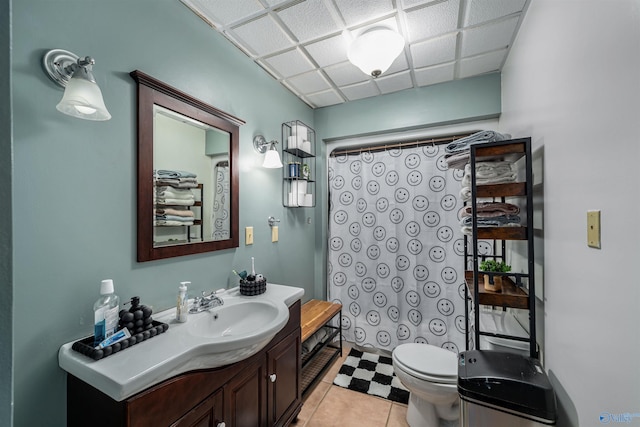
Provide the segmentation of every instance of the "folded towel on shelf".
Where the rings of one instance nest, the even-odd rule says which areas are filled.
[[[194,179],[181,179],[175,178],[177,179],[157,179],[155,182],[157,186],[170,186],[174,188],[197,188],[199,183]]]
[[[198,176],[192,172],[177,170],[161,170],[163,169],[154,171],[154,176],[161,178],[195,178]]]
[[[183,222],[192,222],[193,224],[194,218],[195,217],[188,217],[172,215],[160,214],[156,214],[155,216],[155,220],[180,221],[179,222],[185,223]]]
[[[183,189],[165,186],[156,187],[156,196],[161,197],[179,199],[194,199],[195,197],[190,189]]]
[[[445,161],[449,169],[464,169],[465,165],[470,162],[470,154],[468,150],[463,151],[452,154],[445,154]]]
[[[476,213],[479,218],[486,218],[495,217],[503,215],[517,215],[520,211],[519,207],[511,203],[493,202],[482,202],[476,204]],[[469,205],[462,208],[461,212],[461,216],[468,217],[472,215],[472,206]]]
[[[477,217],[476,220],[478,227],[493,227],[516,226],[520,226],[521,219],[519,215],[504,214],[492,217]],[[460,221],[460,225],[463,227],[471,227],[473,224],[473,217],[469,216],[464,216]]]
[[[169,198],[157,197],[155,198],[154,199],[154,203],[158,205],[169,205],[188,206],[192,206],[196,203],[194,199],[179,199]]]
[[[476,165],[476,184],[480,185],[515,182],[517,179],[517,172],[515,166],[512,162],[478,162]],[[461,186],[466,187],[471,185],[471,165],[468,164],[464,166],[465,172],[461,182]]]
[[[459,194],[462,201],[467,201],[471,199],[471,196],[472,194],[470,186],[465,186],[463,187],[462,187]]]
[[[157,210],[156,208],[156,215],[162,215],[164,214],[169,215],[173,215],[187,217],[194,217],[194,212],[190,210],[186,209],[163,208],[158,208]]]
[[[509,139],[512,137],[508,134],[501,134],[497,132],[484,130],[486,131],[480,131],[466,137],[455,140],[447,145],[445,148],[445,152],[450,154],[468,150],[470,145],[482,143],[493,142]]]
[[[314,349],[316,345],[324,340],[327,335],[327,332],[325,328],[322,328],[302,343],[302,353],[305,354],[310,352]]]
[[[193,221],[187,222],[180,221],[160,220],[155,220],[154,223],[155,226],[190,226],[194,225]]]

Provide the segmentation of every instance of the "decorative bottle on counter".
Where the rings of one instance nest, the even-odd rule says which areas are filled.
[[[178,296],[177,300],[176,315],[176,320],[179,322],[187,322],[188,305],[187,294],[186,296],[187,287],[191,282],[186,281],[180,283]]]
[[[119,320],[119,297],[114,294],[114,287],[112,279],[107,279],[101,281],[100,291],[101,297],[95,303],[93,307],[94,313],[94,337],[95,345],[99,344],[104,340],[116,332]]]

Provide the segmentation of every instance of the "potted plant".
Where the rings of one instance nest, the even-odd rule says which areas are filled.
[[[481,262],[479,267],[481,271],[488,272],[498,272],[502,273],[511,271],[511,266],[501,261],[497,261],[492,259],[488,259]],[[484,283],[485,289],[490,291],[497,292],[501,291],[502,287],[502,275],[493,275],[493,280],[491,280],[491,275],[485,274],[484,277]]]

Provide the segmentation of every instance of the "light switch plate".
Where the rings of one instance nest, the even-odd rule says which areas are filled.
[[[601,249],[601,245],[600,214],[600,210],[594,211],[587,211],[587,242],[589,247]]]
[[[253,227],[251,226],[249,226],[245,228],[245,244],[247,245],[251,245],[253,244],[254,236]]]
[[[272,242],[277,242],[279,237],[279,235],[278,226],[272,226]]]

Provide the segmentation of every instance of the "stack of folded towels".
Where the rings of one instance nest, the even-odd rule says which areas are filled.
[[[455,140],[447,145],[445,148],[445,160],[449,168],[456,169],[464,169],[465,165],[470,162],[470,146],[476,144],[494,142],[512,138],[509,134],[503,134],[493,131],[484,130],[473,134],[466,137]]]
[[[189,226],[194,225],[194,212],[186,208],[195,204],[195,197],[191,189],[197,187],[196,175],[192,173],[183,171],[159,170],[154,173],[155,185],[154,202],[155,208],[155,226]]]
[[[509,227],[520,226],[521,219],[519,215],[520,210],[518,206],[510,203],[494,202],[483,202],[476,204],[476,219],[478,227]],[[465,206],[461,211],[461,218],[460,223],[463,234],[471,235],[473,223],[472,210],[472,206]]]

